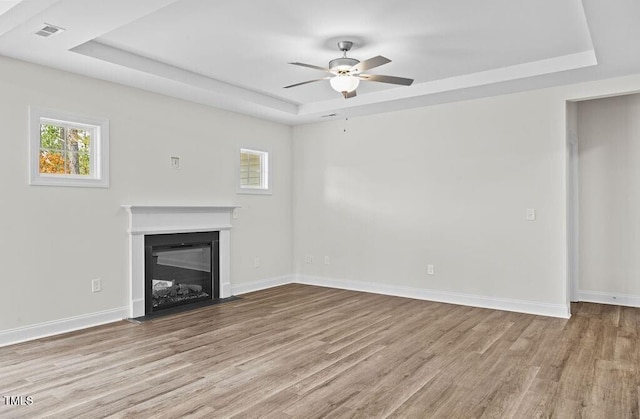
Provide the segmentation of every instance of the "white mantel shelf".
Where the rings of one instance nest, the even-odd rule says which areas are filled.
[[[130,215],[128,234],[160,234],[182,232],[213,231],[227,230],[231,228],[231,215],[235,209],[240,208],[240,205],[195,205],[191,206],[163,205],[121,205]]]
[[[183,210],[192,210],[196,211],[205,210],[232,210],[236,208],[240,208],[240,206],[231,204],[229,205],[122,205],[122,207],[127,209],[131,211],[157,211],[164,212],[162,211]]]
[[[187,206],[165,205],[121,205],[129,214],[129,226],[128,230],[130,249],[129,271],[130,287],[130,318],[139,317],[145,315],[144,286],[144,235],[219,231],[219,261],[220,283],[220,298],[225,298],[231,296],[230,272],[230,234],[232,214],[235,209],[241,207],[237,205],[199,205]]]

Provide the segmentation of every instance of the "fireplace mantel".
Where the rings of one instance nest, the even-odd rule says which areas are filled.
[[[230,234],[232,214],[240,206],[232,205],[187,206],[164,205],[122,205],[129,215],[129,225],[128,229],[130,254],[129,262],[130,302],[130,318],[145,316],[144,285],[144,235],[215,231],[219,231],[220,257],[220,298],[225,298],[231,296],[230,272]]]
[[[123,205],[130,215],[129,234],[161,234],[179,232],[226,230],[231,228],[231,213],[240,206],[230,205],[193,206]]]

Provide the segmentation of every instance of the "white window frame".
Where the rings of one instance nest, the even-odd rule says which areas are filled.
[[[261,150],[257,148],[243,147],[239,148],[236,160],[237,186],[237,194],[255,194],[268,195],[272,194],[272,181],[271,170],[272,164],[270,152],[266,150]],[[241,153],[250,153],[260,155],[261,159],[261,186],[253,186],[241,185]]]
[[[29,107],[29,185],[52,186],[88,187],[109,188],[109,120],[105,118],[87,116],[45,108]],[[40,173],[40,160],[41,131],[40,126],[42,122],[78,127],[93,131],[94,135],[91,139],[90,158],[90,175],[54,174]]]

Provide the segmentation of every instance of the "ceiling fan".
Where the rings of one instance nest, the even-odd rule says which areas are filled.
[[[332,75],[318,79],[311,80],[286,86],[283,88],[290,88],[323,80],[329,80],[332,88],[343,95],[345,99],[351,98],[356,96],[356,90],[361,80],[380,82],[399,85],[408,86],[412,84],[414,80],[412,79],[392,76],[369,74],[362,73],[371,69],[392,62],[389,59],[382,56],[377,56],[361,62],[356,59],[347,57],[347,53],[354,44],[350,41],[342,41],[338,42],[339,49],[343,52],[343,56],[330,61],[328,68],[303,63],[295,62],[289,63],[291,64],[314,69],[330,73]]]

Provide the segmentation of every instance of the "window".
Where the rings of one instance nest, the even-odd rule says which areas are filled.
[[[242,148],[241,147],[239,159],[239,184],[238,193],[271,194],[269,180],[269,152]]]
[[[109,187],[108,168],[108,157],[109,123],[107,119],[87,117],[50,110],[30,108],[30,185],[41,185],[104,187]]]

